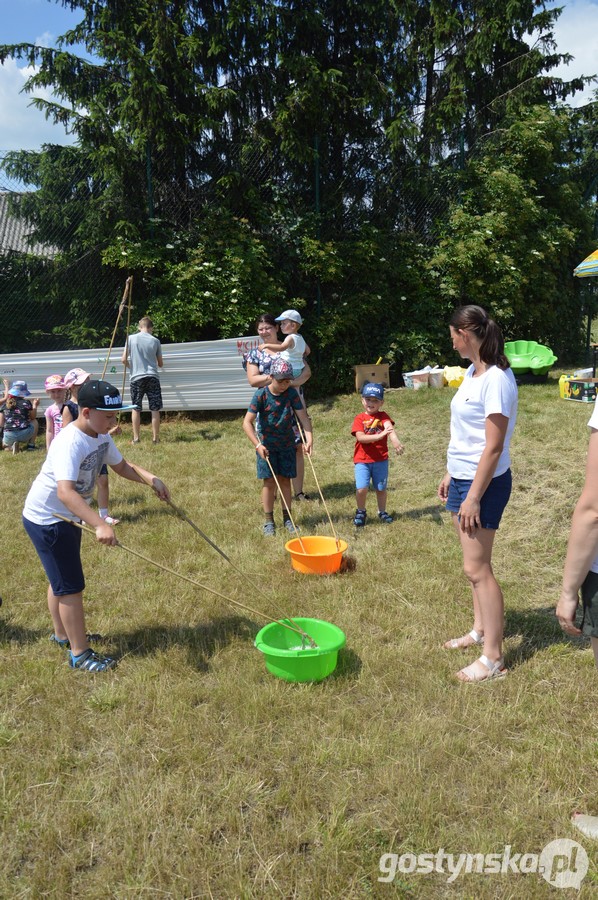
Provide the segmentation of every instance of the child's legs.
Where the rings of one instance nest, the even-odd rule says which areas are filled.
[[[292,490],[291,479],[278,475],[278,480],[281,492],[286,503],[283,503],[283,518],[286,519],[291,510],[292,498]]]
[[[52,587],[48,588],[48,603],[54,626],[54,633],[59,639],[68,638],[72,654],[78,656],[90,647],[87,639],[83,606],[83,597],[82,592],[74,594],[57,596],[53,594]]]
[[[372,476],[372,471],[373,463],[365,463],[361,462],[354,465],[354,470],[356,489],[356,504],[358,509],[365,510],[366,506],[366,502],[369,486]]]
[[[108,509],[109,501],[109,491],[108,474],[102,472],[98,475],[97,482],[97,504],[100,509]]]
[[[592,636],[591,640],[591,644],[593,651],[596,665],[598,668],[598,638]]]
[[[56,636],[60,638],[68,637],[73,652],[77,654],[86,649],[88,645],[85,635],[85,626],[82,602],[82,593],[85,585],[80,556],[81,531],[69,523],[61,522],[46,526],[41,526],[31,522],[23,517],[23,524],[39,556],[49,581],[48,598],[48,606],[52,619]]]
[[[152,410],[151,415],[152,438],[156,441],[159,439],[160,421],[160,411],[156,411]]]
[[[141,415],[140,410],[134,409],[131,414],[131,418],[133,434],[133,440],[139,440],[140,433]]]
[[[377,497],[378,510],[383,513],[386,509],[387,495],[388,468],[388,460],[373,462],[371,474],[372,481],[376,491]]]
[[[262,495],[262,500],[263,510],[265,514],[273,514],[276,489],[276,485],[273,478],[266,478],[263,480]]]
[[[303,445],[299,444],[296,448],[296,476],[293,480],[294,493],[298,494],[303,492],[305,467],[303,449]]]

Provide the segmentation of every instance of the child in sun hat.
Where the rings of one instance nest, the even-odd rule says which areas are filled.
[[[299,378],[304,367],[304,357],[310,353],[310,349],[303,338],[298,332],[304,321],[298,311],[290,309],[283,312],[280,316],[276,317],[275,321],[281,323],[281,330],[286,337],[282,342],[263,343],[259,348],[274,353],[279,353],[280,357],[291,365],[293,378]]]
[[[28,399],[31,395],[26,382],[18,380],[13,382],[7,393],[6,399],[1,411],[4,417],[4,426],[2,442],[3,449],[11,450],[13,454],[20,452],[21,444],[25,444],[28,448],[35,449],[35,439],[38,433],[37,410],[39,403],[39,398],[34,398],[32,402]]]
[[[160,499],[167,500],[171,497],[164,483],[151,473],[138,467],[139,473],[124,460],[109,433],[116,420],[116,413],[132,406],[124,406],[118,389],[106,381],[92,380],[82,385],[78,393],[79,411],[77,419],[68,427],[62,429],[52,442],[45,461],[27,496],[23,512],[23,524],[39,556],[49,581],[48,604],[54,628],[52,639],[62,646],[70,648],[69,663],[70,667],[92,672],[102,672],[115,666],[115,660],[95,653],[89,645],[83,607],[83,591],[85,584],[80,555],[81,530],[70,523],[83,521],[94,529],[99,543],[115,546],[116,540],[113,529],[90,505],[97,479],[103,465],[108,464],[117,474],[134,482],[145,484],[147,479]],[[71,521],[62,521],[61,515]]]
[[[67,372],[64,378],[65,385],[69,390],[69,397],[62,409],[62,426],[64,427],[78,418],[78,394],[81,386],[90,381],[91,375],[81,368],[75,368]],[[98,475],[98,495],[97,499],[100,516],[111,525],[118,525],[120,520],[109,515],[109,493],[108,470],[105,464]],[[118,423],[110,430],[110,435],[121,434],[121,429]]]
[[[46,428],[46,449],[48,450],[52,441],[62,428],[62,409],[66,395],[66,387],[62,375],[49,375],[45,380],[44,388],[47,394],[52,401],[51,405],[45,410]]]
[[[286,503],[283,514],[283,522],[289,532],[295,533],[287,508],[291,509],[291,479],[296,478],[296,458],[294,424],[296,415],[304,430],[306,439],[304,453],[311,453],[313,437],[311,423],[297,391],[290,385],[294,375],[291,365],[281,358],[276,358],[270,366],[271,383],[258,389],[255,393],[244,419],[243,429],[257,451],[257,477],[263,481],[262,501],[265,518],[263,529],[264,535],[274,535],[276,531],[274,520],[274,504],[276,493],[276,483],[272,471],[276,476]],[[259,414],[261,435],[256,434],[255,422]]]
[[[351,432],[355,438],[354,461],[357,509],[353,521],[355,527],[363,527],[367,521],[366,500],[370,482],[372,482],[377,493],[378,517],[383,524],[391,524],[393,520],[386,510],[388,471],[388,442],[389,438],[398,456],[405,450],[394,430],[394,421],[381,408],[384,397],[384,386],[378,383],[366,383],[362,389],[362,403],[364,411],[356,416],[353,422]]]

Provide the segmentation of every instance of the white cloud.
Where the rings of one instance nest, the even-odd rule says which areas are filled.
[[[598,3],[591,0],[574,0],[576,1],[563,4],[563,11],[555,26],[554,31],[558,52],[571,54],[575,59],[567,66],[561,66],[551,71],[555,76],[568,80],[581,75],[589,76],[598,74]],[[595,100],[594,92],[598,86],[596,83],[568,100],[569,104],[576,107],[584,105]]]
[[[47,100],[52,100],[51,90],[38,88],[31,94],[21,92],[26,80],[35,72],[35,68],[19,66],[15,60],[8,59],[0,67],[0,154],[11,150],[28,149],[37,149],[44,143],[70,144],[74,141],[73,137],[68,135],[64,127],[54,125],[50,120],[46,120],[44,113],[29,105],[33,97],[40,97]]]

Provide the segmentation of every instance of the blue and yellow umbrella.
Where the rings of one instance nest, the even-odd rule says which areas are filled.
[[[598,250],[596,250],[580,263],[574,270],[574,275],[578,277],[585,277],[598,276]]]

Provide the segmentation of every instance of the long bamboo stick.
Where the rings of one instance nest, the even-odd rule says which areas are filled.
[[[115,545],[161,570],[190,583],[217,596],[232,605],[241,608],[265,619],[269,622],[273,622],[279,624],[304,638],[307,635],[299,629],[290,625],[283,621],[276,620],[264,613],[229,597],[210,587],[165,566],[131,548],[126,546],[117,540]],[[55,512],[55,516],[70,524],[95,537],[95,531],[90,527],[82,523],[76,522]],[[314,645],[313,639],[310,639]]]
[[[113,331],[101,378],[104,380],[111,354],[115,338],[116,333],[124,307],[130,293],[132,281],[132,276],[129,276],[126,280],[123,294],[121,302],[119,306],[116,322]]]
[[[322,491],[316,474],[314,465],[310,454],[305,454],[307,457],[310,463],[314,479],[323,504],[326,511],[331,528],[336,541],[337,551],[340,550],[340,542],[334,527],[331,516]],[[306,447],[306,441],[304,432],[298,417],[295,416],[299,431],[303,446]]]

